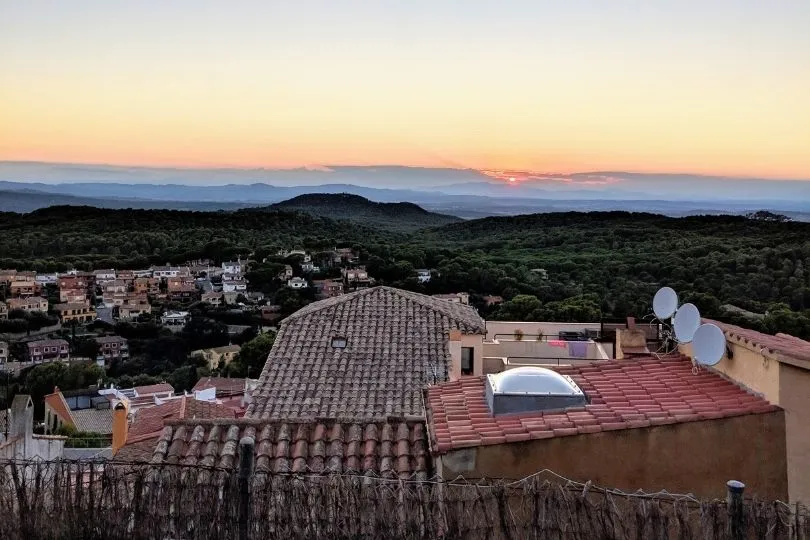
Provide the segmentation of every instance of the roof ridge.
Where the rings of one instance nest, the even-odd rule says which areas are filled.
[[[180,419],[185,418],[186,406],[186,402],[187,396],[184,394],[182,398],[180,400],[180,408],[179,415]]]
[[[385,292],[416,303],[425,308],[441,313],[451,319],[458,321],[462,320],[460,314],[454,313],[454,309],[465,309],[470,311],[470,315],[478,316],[473,307],[454,304],[441,299],[415,292],[383,285],[379,285],[311,303],[287,317],[282,325],[289,321],[349,302],[359,297],[379,292]],[[485,332],[485,327],[481,326],[478,330]],[[470,322],[462,321],[468,324]]]

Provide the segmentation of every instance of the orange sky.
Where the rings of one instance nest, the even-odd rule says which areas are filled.
[[[327,3],[305,2],[299,7],[277,2],[249,2],[238,8],[226,3],[143,2],[130,6],[80,2],[55,5],[35,1],[0,3],[0,159],[145,165],[291,167],[309,164],[393,164],[549,171],[628,170],[810,179],[810,35],[798,21],[810,14],[807,3],[785,1],[745,7],[699,8],[697,2],[661,2],[658,9],[635,9],[642,4],[618,0],[611,12],[598,3],[574,2],[567,8],[536,1],[496,10],[491,3],[471,0],[463,13],[418,1],[395,15],[367,3],[349,2],[342,11]]]

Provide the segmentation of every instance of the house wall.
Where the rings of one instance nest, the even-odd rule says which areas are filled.
[[[560,331],[566,331],[577,332],[590,329],[595,330],[599,330],[601,326],[600,322],[586,323],[565,323],[543,322],[519,322],[497,321],[486,321],[487,334],[486,339],[491,340],[495,339],[497,334],[503,337],[514,334],[515,330],[521,330],[525,336],[534,336],[541,332],[545,336],[557,337]],[[528,337],[524,339],[535,339]]]
[[[678,493],[692,493],[700,497],[726,497],[726,481],[733,479],[746,483],[746,494],[784,500],[788,493],[785,439],[785,414],[781,411],[771,413],[596,433],[459,449],[437,458],[437,470],[447,479],[461,474],[468,478],[495,477],[520,479],[546,469],[581,483],[590,480],[596,485],[627,490],[666,491]]]
[[[778,361],[767,358],[754,346],[726,341],[732,352],[733,359],[724,355],[720,362],[711,368],[755,392],[760,394],[771,403],[779,405],[780,371]],[[687,356],[692,357],[692,344],[687,344],[679,346],[680,351]]]
[[[483,374],[483,359],[484,355],[483,342],[483,335],[471,334],[463,334],[461,337],[461,347],[472,347],[474,350],[474,363],[473,367],[474,369],[473,373],[475,376],[479,376]],[[459,364],[460,362],[460,356],[459,358]]]
[[[805,503],[810,503],[810,371],[783,363],[778,365],[780,374],[779,405],[785,412],[787,459],[789,498],[791,502],[801,501]]]
[[[461,377],[461,355],[463,347],[472,347],[474,351],[473,375],[478,376],[482,375],[484,371],[483,335],[477,334],[463,334],[457,330],[452,330],[449,335],[448,348],[451,360],[449,376],[449,380],[456,380]]]
[[[711,368],[742,385],[761,395],[770,402],[785,409],[787,466],[788,470],[789,497],[791,502],[802,501],[810,504],[810,427],[810,370],[800,368],[777,360],[764,355],[756,345],[728,340],[727,344],[732,352],[732,359],[724,355],[719,363]],[[691,357],[691,345],[680,346],[681,353]]]

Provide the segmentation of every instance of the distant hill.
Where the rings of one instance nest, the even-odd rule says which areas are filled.
[[[406,202],[390,203],[373,202],[361,196],[345,193],[339,194],[306,194],[269,206],[270,209],[288,211],[298,211],[321,217],[359,222],[365,225],[383,228],[396,231],[411,231],[424,228],[441,226],[462,221],[459,217],[429,212],[415,204]]]
[[[173,201],[130,198],[107,198],[80,196],[56,193],[51,193],[34,190],[0,190],[0,212],[9,212],[26,213],[52,206],[90,206],[98,208],[119,209],[169,209],[203,211],[226,210],[234,210],[251,206],[245,203],[221,203],[201,201]]]

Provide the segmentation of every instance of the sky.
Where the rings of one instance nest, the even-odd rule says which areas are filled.
[[[543,172],[611,171],[672,172],[810,180],[810,3],[806,0],[547,0],[275,1],[142,0],[129,2],[102,0],[0,0],[0,160],[160,166],[274,168],[350,164],[472,168],[493,171]]]

